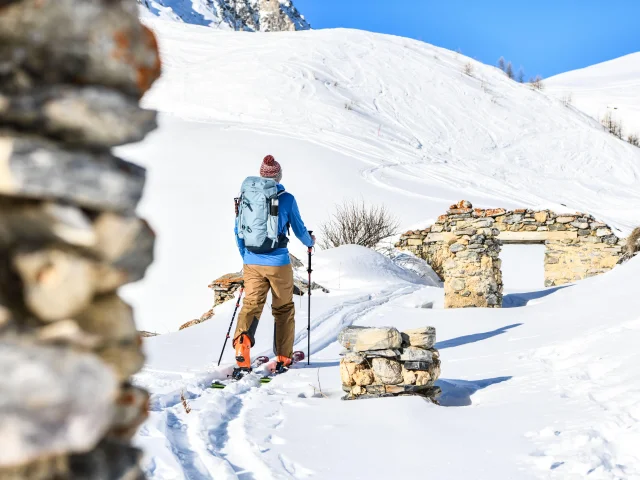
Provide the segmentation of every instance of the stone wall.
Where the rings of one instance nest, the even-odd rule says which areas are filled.
[[[0,479],[34,479],[143,478],[138,462],[141,454],[129,441],[147,415],[148,393],[131,385],[130,377],[142,367],[144,359],[132,309],[117,294],[118,287],[141,279],[153,258],[154,234],[148,224],[134,214],[145,183],[145,170],[112,155],[111,147],[139,140],[155,127],[155,112],[140,109],[138,100],[160,74],[160,63],[154,35],[139,23],[135,0],[16,0],[0,3],[0,371]]]
[[[438,350],[434,348],[436,341],[436,333],[434,327],[426,327],[400,332],[394,328],[347,327],[338,335],[338,341],[345,349],[340,364],[340,371],[343,390],[348,393],[343,399],[348,400],[405,395],[418,395],[428,398],[436,404],[441,389],[434,385],[440,375],[441,365]]]
[[[502,244],[545,244],[547,248],[545,259],[545,286],[555,286],[573,282],[609,271],[619,262],[625,242],[616,236],[610,227],[587,214],[557,214],[549,210],[520,209],[509,211],[502,209],[474,209],[470,202],[462,201],[450,207],[446,215],[440,216],[435,224],[423,230],[408,232],[402,235],[396,247],[410,251],[427,261],[445,282],[446,305],[450,307],[469,306],[501,306],[502,284],[498,254]]]

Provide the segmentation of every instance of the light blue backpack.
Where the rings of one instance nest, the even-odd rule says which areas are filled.
[[[278,191],[277,184],[274,180],[260,177],[249,177],[242,183],[241,194],[238,200],[237,227],[239,238],[244,240],[245,248],[250,252],[259,254],[270,253],[277,249],[286,247],[288,240],[286,236],[279,237],[278,227],[279,205],[279,197],[285,190]]]

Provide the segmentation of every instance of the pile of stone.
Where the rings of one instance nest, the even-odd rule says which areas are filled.
[[[141,279],[152,260],[155,236],[148,223],[134,214],[145,184],[145,169],[112,155],[111,147],[139,140],[156,127],[155,112],[140,109],[138,100],[160,74],[160,62],[154,35],[140,24],[135,0],[54,0],[14,0],[0,3],[0,372],[0,479],[143,478],[138,464],[141,453],[129,443],[147,413],[148,393],[130,384],[130,377],[140,369],[144,359],[132,309],[116,293],[121,286]]]
[[[351,326],[342,330],[338,337],[339,343],[345,348],[340,364],[340,371],[343,390],[348,394],[343,398],[347,400],[405,395],[419,395],[427,398],[436,403],[441,392],[440,388],[434,385],[440,375],[440,360],[438,350],[434,348],[436,341],[436,333],[434,327],[425,327],[401,332],[392,327],[376,328]]]

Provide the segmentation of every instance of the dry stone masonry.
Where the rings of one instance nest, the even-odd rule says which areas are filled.
[[[445,282],[445,304],[446,308],[471,307],[500,307],[502,303],[502,283],[500,249],[502,244],[529,244],[542,243],[546,245],[545,264],[545,286],[555,286],[573,282],[609,271],[618,263],[622,255],[625,242],[616,236],[609,226],[584,213],[558,214],[548,210],[519,209],[511,211],[503,209],[474,209],[470,202],[464,200],[451,206],[446,215],[440,216],[435,224],[423,230],[408,232],[402,235],[396,247],[410,251],[427,261]]]
[[[214,308],[229,301],[235,300],[238,293],[243,284],[243,272],[241,272],[225,274],[212,282],[207,287],[214,291],[214,300],[213,307],[203,314],[200,318],[192,320],[183,324],[179,329],[182,330],[199,324],[209,320],[216,314]],[[294,256],[290,254],[291,263],[294,270],[294,295],[302,296],[306,294],[308,281],[301,278],[295,274],[296,270],[303,267],[302,262]],[[312,290],[318,289],[329,294],[329,291],[317,283],[312,282]]]
[[[133,310],[116,294],[120,286],[142,279],[153,258],[154,233],[145,221],[134,214],[145,183],[145,169],[112,155],[111,147],[139,140],[156,127],[155,112],[140,109],[138,101],[160,74],[160,62],[154,35],[138,21],[136,0],[17,0],[0,2],[0,373],[0,479],[143,479],[138,463],[142,453],[129,442],[147,415],[148,393],[132,385],[129,378],[144,364],[140,336],[135,327]]]
[[[382,328],[358,327],[351,326],[342,330],[338,337],[338,341],[345,349],[340,364],[340,371],[343,390],[348,394],[343,398],[347,400],[405,395],[419,395],[427,398],[436,403],[441,389],[434,385],[440,375],[440,362],[438,350],[434,348],[436,340],[436,333],[434,327],[426,327],[400,332],[396,329],[388,327]]]

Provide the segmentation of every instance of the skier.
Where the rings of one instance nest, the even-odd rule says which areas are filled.
[[[261,164],[259,177],[248,177],[243,184],[241,197],[236,200],[236,220],[235,231],[237,243],[243,262],[245,297],[233,341],[237,364],[233,377],[238,378],[251,370],[250,348],[254,346],[257,326],[270,290],[272,294],[272,312],[275,321],[274,332],[274,352],[277,356],[276,373],[282,373],[291,365],[295,330],[295,310],[293,300],[294,278],[287,245],[289,240],[287,236],[290,227],[298,239],[309,248],[315,244],[315,237],[308,232],[303,222],[295,198],[281,184],[282,168],[272,155],[267,155]]]

